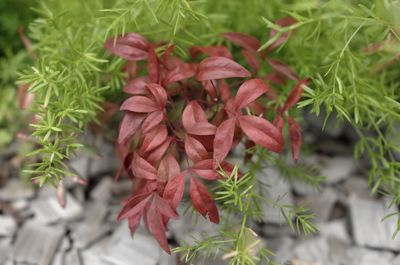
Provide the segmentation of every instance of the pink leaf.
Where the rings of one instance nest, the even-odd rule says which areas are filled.
[[[179,164],[175,158],[175,157],[170,154],[167,154],[160,162],[158,169],[158,180],[164,182],[168,181],[170,179],[176,175],[180,173],[180,168]]]
[[[216,131],[216,127],[213,125],[207,122],[199,122],[195,124],[194,124],[190,127],[189,127],[187,131],[189,134],[198,135],[214,135]]]
[[[149,92],[146,86],[148,82],[147,77],[141,77],[131,80],[129,80],[125,85],[123,89],[124,92],[128,94],[137,95],[147,95]]]
[[[207,93],[212,101],[216,101],[218,100],[217,96],[216,87],[216,82],[213,80],[206,80],[201,82],[204,89]]]
[[[257,52],[261,45],[258,39],[250,35],[244,33],[234,32],[227,32],[222,34],[221,34],[224,38],[241,47],[250,51]]]
[[[146,208],[143,208],[135,215],[128,218],[128,226],[130,230],[130,231],[132,238],[135,232],[139,226],[140,225],[140,221],[144,213],[145,209]]]
[[[293,118],[289,117],[288,118],[289,129],[289,133],[291,144],[291,149],[294,162],[297,162],[298,160],[299,155],[302,143],[302,131],[300,126]]]
[[[116,42],[114,46],[114,38],[110,38],[105,42],[104,47],[114,54],[122,58],[133,61],[142,60],[148,58],[148,47],[149,45],[146,39],[140,35],[135,33],[129,33],[125,35],[118,37]]]
[[[213,159],[214,161],[214,168],[225,159],[225,158],[231,149],[232,147],[236,121],[235,118],[231,118],[227,120],[226,120],[220,124],[221,125],[217,128],[214,140],[214,145],[213,143],[214,149]]]
[[[120,220],[127,218],[129,218],[137,215],[142,212],[142,211],[145,207],[149,201],[152,196],[152,193],[146,193],[144,194],[139,194],[133,197],[126,202],[123,207],[119,214],[117,219]]]
[[[163,215],[169,218],[173,219],[177,219],[178,217],[178,216],[174,209],[172,209],[169,203],[163,198],[156,194],[155,197],[155,202],[154,202],[157,206],[159,212]]]
[[[146,216],[147,226],[149,230],[153,235],[163,249],[163,250],[169,254],[171,254],[166,236],[166,231],[165,226],[163,222],[162,217],[155,203],[153,203],[149,208],[146,213]]]
[[[273,125],[268,121],[262,118],[254,116],[249,116],[240,116],[239,119],[240,126],[245,134],[253,141],[258,144],[272,151],[279,153],[283,150],[284,144],[283,136],[279,130]]]
[[[216,127],[208,122],[205,112],[197,102],[198,101],[191,101],[186,107],[183,112],[182,117],[182,122],[185,129],[188,133],[196,135],[212,135],[215,133]]]
[[[251,74],[243,67],[239,64],[227,58],[223,57],[210,57],[205,59],[199,64],[197,73],[195,78],[200,81],[209,80],[213,80],[220,79],[238,77],[249,77]]]
[[[300,99],[303,92],[302,84],[303,85],[309,84],[308,83],[308,79],[304,79],[297,82],[297,83],[288,96],[284,104],[283,108],[281,112],[282,113],[293,107]]]
[[[159,64],[158,60],[154,47],[150,45],[148,52],[148,78],[150,83],[158,83],[159,81]]]
[[[172,53],[175,46],[173,45],[169,45],[167,49],[164,52],[162,56],[162,60],[164,64],[168,66],[170,59]]]
[[[236,111],[246,107],[252,102],[262,95],[268,91],[268,87],[262,79],[251,79],[246,81],[240,86],[236,96],[235,99],[234,103]]]
[[[183,126],[186,128],[191,126],[193,123],[200,122],[204,122],[208,120],[204,111],[198,103],[197,101],[193,100],[188,104],[183,112],[182,117]]]
[[[188,79],[193,77],[196,73],[197,67],[195,64],[183,63],[169,71],[168,72],[164,80],[164,84],[167,85],[171,83],[180,81]]]
[[[161,123],[164,117],[164,114],[160,111],[156,111],[151,113],[150,113],[143,122],[142,127],[142,131],[144,134],[147,133]]]
[[[176,209],[181,201],[182,200],[185,186],[185,177],[184,173],[179,173],[168,181],[167,185],[165,187],[163,195],[163,198],[168,201],[173,209]]]
[[[278,39],[271,44],[268,48],[269,51],[279,47],[280,46],[286,41],[292,32],[293,31],[289,31],[281,34]],[[287,27],[292,25],[296,23],[297,22],[294,18],[290,17],[285,17],[277,20],[275,23],[281,27]],[[274,37],[277,33],[278,32],[274,29],[271,30],[270,39]]]
[[[204,179],[209,180],[215,180],[220,178],[220,177],[216,171],[213,166],[213,160],[211,159],[208,159],[197,162],[195,165],[192,166],[192,170],[198,175]]]
[[[208,56],[216,56],[225,57],[231,59],[233,58],[231,53],[228,48],[227,48],[224,46],[192,46],[189,50],[190,55],[194,58],[198,56],[200,53],[204,54]]]
[[[128,112],[126,113],[125,113],[124,117],[121,122],[121,125],[119,130],[118,143],[120,144],[124,142],[136,133],[145,117],[146,117],[145,114],[139,113],[132,113]]]
[[[281,133],[282,134],[283,134],[284,122],[284,121],[281,115],[277,114],[279,115],[276,115],[274,119],[273,124]]]
[[[191,160],[195,162],[203,160],[207,158],[208,157],[208,153],[204,146],[197,140],[195,138],[191,137],[188,135],[186,135],[185,138],[185,151],[187,155]]]
[[[260,65],[260,63],[255,55],[255,53],[245,49],[241,51],[241,52],[247,62],[251,67],[253,69],[253,73],[255,73],[255,74],[259,71]]]
[[[129,98],[128,98],[121,106],[120,110],[124,110],[141,113],[147,113],[152,112],[158,110],[157,106],[154,101],[147,97],[141,96],[134,96]]]
[[[154,97],[156,105],[158,106],[160,110],[163,110],[165,108],[168,96],[166,90],[161,86],[157,84],[151,83],[146,86]]]
[[[219,80],[219,88],[221,97],[224,102],[228,101],[231,97],[231,91],[229,86],[226,81],[222,79],[223,80]]]
[[[218,210],[213,200],[206,187],[198,180],[194,177],[191,177],[190,188],[190,196],[194,207],[202,216],[206,218],[208,214],[209,220],[217,224],[219,223],[219,217]]]
[[[299,80],[299,78],[288,65],[281,61],[276,59],[267,59],[267,61],[271,66],[274,70],[286,77],[293,80]]]
[[[171,137],[167,137],[164,142],[148,154],[147,155],[147,159],[149,163],[155,164],[159,162],[160,160],[164,155],[168,149],[172,141],[172,139]]]
[[[168,135],[168,132],[166,126],[160,124],[145,135],[144,139],[141,146],[140,150],[144,152],[148,152],[152,150],[162,144],[166,139]]]
[[[132,162],[131,170],[135,177],[144,179],[153,180],[157,179],[157,170],[147,161],[141,157],[136,153],[135,152]]]

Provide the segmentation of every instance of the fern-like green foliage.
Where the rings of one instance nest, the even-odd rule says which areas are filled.
[[[290,5],[282,5],[284,12],[296,18],[297,23],[287,28],[281,28],[268,19],[264,17],[265,24],[281,33],[296,30],[292,37],[276,55],[285,58],[300,73],[313,79],[312,85],[306,90],[305,99],[300,103],[300,107],[306,107],[319,116],[322,109],[326,116],[333,115],[352,124],[356,130],[360,139],[356,147],[355,153],[358,158],[367,156],[371,162],[369,180],[374,192],[382,192],[393,198],[397,205],[400,201],[400,164],[396,159],[394,154],[400,152],[400,141],[396,136],[400,122],[400,91],[399,64],[400,44],[400,3],[396,1],[381,0],[371,1],[355,1],[337,0],[333,1],[298,1]]]
[[[245,175],[241,174],[237,165],[229,175],[222,170],[219,172],[223,177],[214,189],[216,201],[220,203],[220,208],[224,217],[222,221],[222,227],[216,235],[206,235],[204,239],[195,239],[195,243],[190,245],[188,244],[175,248],[174,251],[182,254],[185,261],[190,262],[212,256],[218,256],[229,261],[229,265],[246,265],[267,264],[271,265],[275,264],[273,260],[273,254],[265,245],[255,232],[251,229],[251,224],[254,220],[265,221],[262,205],[269,204],[278,209],[281,213],[282,217],[293,231],[307,235],[316,233],[318,230],[312,222],[315,216],[307,209],[301,206],[297,207],[281,203],[284,194],[278,198],[269,198],[264,194],[271,188],[261,182],[259,173],[262,168],[267,165],[261,148],[254,150],[256,159],[248,163]]]

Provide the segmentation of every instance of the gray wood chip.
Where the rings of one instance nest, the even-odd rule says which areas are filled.
[[[4,215],[0,215],[0,236],[7,236],[5,237],[11,236],[13,235],[17,227],[17,224],[14,218],[10,216]]]
[[[383,202],[350,196],[349,202],[351,221],[355,242],[361,246],[366,246],[378,248],[384,248],[398,251],[400,248],[400,238],[398,237],[392,240],[392,235],[396,228],[396,218],[390,218],[383,222],[381,219],[393,211],[388,210]]]
[[[61,207],[56,197],[52,196],[47,197],[36,200],[30,205],[37,221],[46,224],[50,224],[55,223],[61,220],[68,221],[77,219],[81,217],[83,213],[82,205],[74,199],[71,195],[66,195],[66,207],[64,208]]]
[[[0,199],[3,200],[9,201],[19,199],[30,198],[34,196],[34,191],[33,186],[28,183],[24,183],[22,180],[18,179],[12,179],[8,181],[6,186],[0,189]]]
[[[65,231],[61,229],[42,225],[34,222],[27,222],[21,229],[18,234],[18,236],[11,252],[11,256],[14,261],[40,265],[50,265],[57,249],[59,248],[60,243]]]

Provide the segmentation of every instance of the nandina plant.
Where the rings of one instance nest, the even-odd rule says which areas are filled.
[[[195,46],[190,48],[191,59],[187,61],[172,55],[174,47],[150,42],[139,34],[131,33],[107,40],[105,46],[110,52],[128,61],[124,70],[127,74],[127,80],[123,90],[130,96],[122,104],[120,108],[125,113],[120,125],[117,148],[122,164],[120,173],[125,172],[132,182],[132,196],[124,202],[118,219],[126,219],[133,234],[143,218],[147,228],[166,252],[170,253],[166,235],[167,225],[170,220],[178,218],[177,209],[183,198],[186,180],[190,182],[189,193],[194,208],[204,217],[215,223],[219,223],[218,209],[205,183],[223,178],[219,171],[232,172],[233,166],[226,160],[233,148],[240,142],[245,142],[247,147],[257,145],[279,154],[285,149],[284,124],[287,120],[293,160],[297,161],[301,145],[301,128],[294,118],[288,116],[288,110],[294,106],[300,98],[307,80],[300,80],[294,72],[283,62],[268,58],[267,52],[257,53],[261,43],[254,37],[241,33],[230,32],[221,35],[226,39],[240,47],[243,57],[252,70],[250,71],[235,61],[229,49],[223,46]],[[284,103],[279,105],[277,94],[270,84],[281,85],[291,78],[297,82]],[[260,63],[267,63],[274,69],[270,73],[259,76]],[[269,50],[277,48],[288,35],[283,35],[272,44]]]

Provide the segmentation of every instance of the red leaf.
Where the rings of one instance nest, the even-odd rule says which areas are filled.
[[[148,133],[145,136],[141,146],[140,150],[144,152],[148,152],[152,150],[162,144],[166,139],[168,135],[168,133],[167,129],[165,125],[159,125],[153,129]]]
[[[274,70],[286,77],[293,80],[299,80],[299,78],[288,65],[279,60],[275,59],[267,59],[267,61],[271,66]]]
[[[216,171],[213,166],[213,160],[211,159],[208,159],[197,162],[195,165],[192,166],[192,170],[198,175],[204,179],[209,180],[215,180],[220,178],[219,174]]]
[[[193,100],[186,107],[183,112],[182,117],[183,126],[186,128],[189,127],[194,123],[199,122],[204,122],[208,120],[204,111],[198,103],[197,101]]]
[[[160,111],[156,111],[154,112],[149,114],[143,122],[142,127],[142,131],[144,134],[147,133],[161,123],[164,117],[164,114]]]
[[[157,84],[151,83],[152,84],[148,84],[147,87],[150,91],[154,97],[156,105],[158,106],[160,110],[163,110],[165,108],[168,96],[166,90],[161,86]]]
[[[110,38],[105,42],[104,47],[114,54],[122,58],[133,61],[142,60],[148,58],[148,43],[146,39],[140,35],[135,33],[129,33],[125,35],[118,37],[116,42],[114,46],[114,38]]]
[[[131,80],[135,78],[137,73],[137,65],[136,61],[130,61],[123,67],[123,71],[126,75],[126,80]]]
[[[223,80],[219,80],[219,88],[221,97],[224,102],[228,101],[231,97],[231,91],[229,86],[226,81],[222,79]]]
[[[204,54],[208,56],[216,56],[225,57],[231,59],[233,58],[231,53],[228,48],[227,48],[224,46],[192,46],[189,50],[190,55],[194,58],[198,56],[200,53]]]
[[[275,72],[271,72],[265,75],[264,79],[269,82],[271,82],[280,85],[284,85],[286,80],[283,76],[278,73],[279,72],[273,71]],[[276,99],[278,97],[276,96],[272,99]]]
[[[236,121],[235,118],[231,118],[227,120],[226,120],[220,124],[216,131],[214,142],[214,155],[213,153],[214,168],[225,159],[225,158],[231,149],[232,147]]]
[[[175,46],[173,45],[169,45],[167,49],[164,52],[162,56],[162,60],[164,64],[168,66],[170,59],[172,53]]]
[[[145,208],[143,208],[139,213],[133,216],[128,218],[128,226],[130,230],[130,231],[132,238],[135,232],[139,226],[140,225],[140,221],[144,213]]]
[[[189,128],[188,128],[187,132],[194,135],[214,135],[216,131],[216,127],[213,125],[207,122],[200,122],[196,124],[194,124]]]
[[[269,51],[278,47],[282,45],[288,38],[292,32],[293,31],[289,31],[281,34],[278,39],[271,44],[268,48]],[[277,20],[275,23],[276,24],[282,27],[287,27],[292,25],[296,23],[297,22],[294,18],[290,17],[285,17]],[[270,35],[270,39],[274,37],[277,33],[278,32],[274,29],[272,29]]]
[[[216,87],[216,82],[213,80],[207,80],[205,81],[201,81],[204,90],[205,90],[212,101],[216,101],[218,100],[217,96]]]
[[[248,50],[255,52],[259,49],[261,45],[258,39],[250,35],[244,33],[234,32],[228,32],[221,34],[224,38],[241,47]]]
[[[213,200],[206,187],[198,180],[194,177],[191,177],[190,188],[190,196],[194,207],[203,217],[207,218],[207,214],[211,222],[219,223],[219,217],[218,210]]]
[[[177,219],[178,217],[178,216],[174,209],[172,209],[169,203],[163,198],[156,194],[155,197],[155,203],[159,212],[163,215],[169,218],[173,219]]]
[[[121,106],[120,110],[124,110],[141,113],[147,113],[152,112],[158,110],[157,106],[154,101],[147,97],[141,96],[134,96],[129,98],[128,98]]]
[[[182,122],[185,129],[188,133],[195,135],[212,135],[215,133],[216,127],[208,122],[204,111],[199,104],[195,101],[191,101],[186,107],[183,112],[182,117]]]
[[[180,168],[179,164],[175,158],[175,157],[170,154],[167,154],[161,161],[158,168],[158,180],[164,182],[166,182],[180,172]]]
[[[155,203],[153,203],[149,208],[146,213],[146,218],[148,230],[152,233],[159,244],[168,254],[171,254],[166,236],[166,230],[164,224],[162,220],[162,217]]]
[[[129,112],[125,113],[124,118],[122,119],[119,131],[118,142],[120,144],[124,142],[136,133],[137,130],[139,129],[140,125],[146,116],[146,114],[138,113],[132,113]]]
[[[205,159],[208,157],[208,153],[204,146],[197,140],[194,138],[186,134],[185,139],[185,151],[188,157],[194,162],[200,161]]]
[[[167,137],[164,142],[148,154],[147,157],[148,162],[154,164],[158,163],[168,149],[171,143],[172,139],[171,137]]]
[[[238,111],[243,108],[245,108],[249,104],[268,91],[268,87],[262,79],[251,79],[246,81],[240,86],[235,98],[234,104],[235,106],[235,110]]]
[[[297,82],[297,83],[288,96],[281,111],[281,113],[282,113],[293,107],[300,99],[303,92],[302,84],[303,85],[309,84],[308,83],[308,79],[304,79]]]
[[[206,149],[208,152],[212,152],[213,151],[213,147],[214,135],[195,135],[191,134],[191,136],[198,140]]]
[[[185,186],[185,177],[184,173],[180,173],[175,176],[169,180],[164,190],[163,197],[166,201],[167,200],[173,209],[176,209],[181,201],[182,200]]]
[[[209,80],[213,80],[226,78],[241,77],[249,77],[251,74],[243,67],[239,64],[231,60],[224,57],[210,57],[205,59],[199,64],[198,69],[196,76],[196,79],[200,81]]]
[[[159,64],[158,59],[153,46],[150,45],[148,52],[148,78],[150,83],[158,83],[159,81]]]
[[[302,131],[300,126],[293,118],[289,117],[288,118],[289,129],[289,133],[291,144],[291,149],[294,162],[296,162],[297,163],[302,143]]]
[[[147,95],[149,91],[148,90],[146,86],[148,82],[147,77],[141,77],[131,80],[129,80],[125,85],[123,89],[124,92],[128,94],[137,95]]]
[[[153,180],[157,179],[157,171],[151,164],[141,157],[136,153],[135,152],[132,162],[131,170],[135,177],[144,179]]]
[[[284,121],[281,115],[277,114],[279,115],[276,115],[274,119],[273,124],[281,133],[282,135],[283,133]]]
[[[191,78],[192,77],[196,74],[197,67],[195,64],[183,63],[169,71],[168,72],[164,80],[164,84],[167,85],[171,83],[180,81]]]
[[[283,150],[284,144],[283,136],[279,130],[273,125],[268,121],[259,117],[253,116],[249,116],[240,116],[239,118],[240,126],[245,134],[253,141],[258,144],[272,151],[279,153]]]
[[[248,50],[242,50],[241,52],[247,62],[251,67],[253,69],[253,73],[255,73],[256,74],[259,70],[260,67],[260,63],[255,55],[255,53]]]
[[[152,196],[152,192],[148,192],[150,193],[143,194],[139,194],[133,197],[127,201],[124,205],[117,218],[119,221],[126,218],[130,218],[135,216],[141,213],[142,211],[146,206]]]

